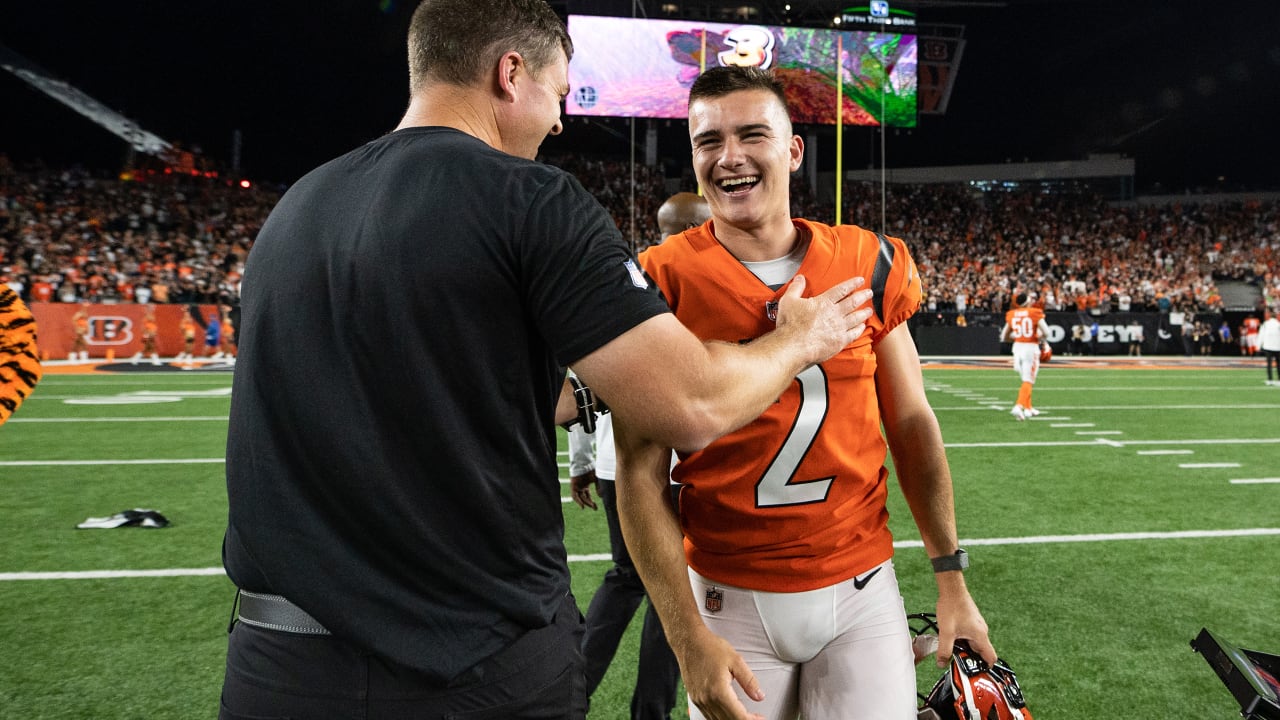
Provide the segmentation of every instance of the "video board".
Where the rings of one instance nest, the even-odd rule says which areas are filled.
[[[576,50],[569,69],[571,92],[565,106],[569,115],[686,119],[688,87],[704,69],[725,65],[755,65],[773,69],[785,86],[793,121],[798,124],[837,124],[837,55],[841,72],[842,124],[913,127],[917,124],[917,36],[882,32],[841,31],[806,28],[575,15],[568,16],[568,27]]]

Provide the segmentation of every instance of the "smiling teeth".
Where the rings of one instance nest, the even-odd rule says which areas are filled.
[[[725,188],[729,188],[745,184],[756,182],[759,180],[758,176],[750,176],[746,177],[728,179],[721,182],[721,186]]]

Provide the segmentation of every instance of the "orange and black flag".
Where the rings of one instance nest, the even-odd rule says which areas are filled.
[[[36,322],[31,312],[18,296],[8,285],[0,284],[0,424],[4,423],[33,390],[43,374],[36,342]]]

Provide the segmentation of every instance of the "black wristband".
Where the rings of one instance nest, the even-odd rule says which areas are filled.
[[[954,571],[963,571],[969,567],[969,561],[967,553],[964,549],[959,549],[952,555],[948,555],[930,559],[935,573]]]

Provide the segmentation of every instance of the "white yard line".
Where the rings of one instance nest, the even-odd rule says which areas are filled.
[[[178,370],[149,372],[144,375],[133,374],[108,376],[90,375],[44,375],[38,387],[96,385],[141,385],[150,387],[160,380],[167,383],[176,381],[230,386],[232,377],[201,373],[195,374]]]
[[[85,402],[77,403],[67,401],[81,401],[98,399],[103,397],[135,399],[140,404],[148,397],[175,397],[190,400],[213,400],[230,401],[230,395],[225,393],[213,394],[197,390],[174,390],[169,392],[159,393],[120,393],[115,395],[93,394],[82,393],[71,395],[44,395],[34,394],[23,402],[30,402],[36,400],[56,400],[68,404],[90,404]]]
[[[1235,438],[1156,440],[1111,440],[1104,437],[1091,440],[1058,441],[996,442],[962,443],[945,443],[946,449],[1007,448],[1091,446],[1102,447],[1118,447],[1165,445],[1228,445],[1251,444],[1280,444],[1280,438]],[[89,460],[22,460],[0,461],[0,467],[33,466],[94,465],[202,464],[223,463],[225,458],[174,458],[170,459],[111,459]],[[568,467],[566,463],[557,463],[560,468]],[[1172,454],[1177,451],[1161,451],[1165,454]],[[562,451],[557,455],[564,456]]]
[[[0,467],[43,466],[82,466],[139,465],[186,464],[219,464],[225,462],[225,458],[179,458],[177,459],[127,459],[83,460],[34,460],[0,461]]]
[[[1221,462],[1219,463],[1183,463],[1179,464],[1179,468],[1188,469],[1232,468],[1237,468],[1241,467],[1241,463]]]
[[[96,579],[201,576],[226,575],[222,567],[208,567],[206,568],[180,568],[153,570],[105,570],[50,572],[22,572],[0,573],[0,580],[46,580],[75,579],[79,580]]]
[[[11,417],[6,423],[86,423],[109,422],[199,422],[218,421],[227,422],[229,418],[225,415],[218,416],[168,416],[146,417],[107,417],[85,418],[68,417],[64,418],[23,418]]]
[[[979,443],[945,443],[946,449],[1037,447],[1077,446],[1122,447],[1160,445],[1220,445],[1243,444],[1280,444],[1280,438],[1234,438],[1212,439],[1160,440],[1108,440],[1101,437],[1094,440],[1064,441],[993,442]]]
[[[1152,411],[1167,410],[1267,410],[1280,409],[1280,404],[1260,403],[1245,403],[1241,404],[1191,404],[1169,405],[1095,405],[1087,406],[1048,404],[1036,406],[1040,409],[1055,412],[1060,412],[1076,410],[1114,411],[1148,410]],[[935,411],[958,411],[987,410],[987,407],[957,406],[943,406],[935,405],[931,407]]]
[[[1280,535],[1280,528],[1248,528],[1231,530],[1199,530],[1156,532],[1110,533],[1100,534],[1062,535],[1032,536],[1028,537],[961,539],[958,544],[975,546],[988,545],[1018,545],[1062,543],[1132,541],[1139,540],[1172,540],[1267,536]],[[924,547],[920,541],[905,541],[901,543],[894,542],[895,547]]]
[[[1247,478],[1243,479],[1232,479],[1228,482],[1232,484],[1280,484],[1280,478]]]
[[[1173,540],[1269,536],[1280,535],[1280,528],[1247,528],[1227,530],[1194,530],[1186,531],[1121,533],[961,539],[959,544],[967,546],[1023,545],[1066,543]],[[107,570],[47,572],[16,572],[0,573],[0,581],[39,580],[68,580],[196,576],[213,576],[225,574],[222,567],[148,570]],[[603,561],[611,560],[611,554],[568,555],[569,563]],[[923,548],[922,540],[894,541],[894,547],[899,549]]]
[[[1075,385],[1059,387],[1042,383],[1036,386],[1035,392],[1067,393],[1082,392],[1110,392],[1114,391],[1129,392],[1147,392],[1152,391],[1187,392],[1188,388],[1184,386],[1096,386],[1092,387]],[[1242,392],[1256,392],[1256,387],[1235,385],[1229,386],[1197,386],[1193,389],[1196,391],[1219,392],[1237,391]]]

